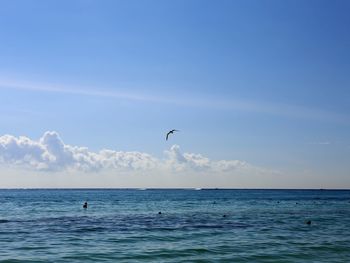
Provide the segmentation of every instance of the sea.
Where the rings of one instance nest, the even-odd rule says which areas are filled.
[[[350,190],[274,190],[252,189],[1,189],[0,194],[0,262],[294,262],[350,262]],[[84,202],[88,202],[88,208],[83,208]]]

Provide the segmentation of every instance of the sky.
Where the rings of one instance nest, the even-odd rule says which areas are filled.
[[[330,0],[264,0],[210,1],[204,0],[150,1],[36,0],[0,0],[0,188],[121,187],[147,188],[151,187],[178,188],[350,188],[350,7],[350,1]],[[170,129],[180,129],[166,141],[165,136]]]

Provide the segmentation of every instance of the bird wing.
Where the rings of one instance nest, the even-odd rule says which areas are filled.
[[[173,132],[178,131],[180,130],[172,129],[174,130],[169,131],[166,136],[166,140],[168,140],[168,138],[169,134],[173,134]]]

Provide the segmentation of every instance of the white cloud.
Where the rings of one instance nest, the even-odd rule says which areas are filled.
[[[187,170],[201,171],[224,172],[231,172],[238,169],[245,168],[251,166],[245,162],[237,160],[228,160],[212,161],[208,158],[201,155],[202,154],[186,153],[181,153],[179,145],[173,145],[170,150],[165,152],[168,157],[166,161],[166,166],[170,168],[178,171]]]
[[[173,145],[169,150],[165,152],[165,159],[159,159],[149,154],[135,151],[131,152],[116,151],[104,149],[97,152],[89,151],[89,148],[68,145],[64,143],[57,132],[52,131],[48,131],[37,141],[23,136],[17,137],[10,135],[5,135],[0,137],[0,162],[6,165],[23,167],[41,171],[82,171],[86,172],[106,170],[131,171],[148,171],[153,170],[179,172],[187,171],[200,173],[201,172],[216,172],[227,173],[240,171],[258,169],[245,162],[237,160],[225,160],[213,161],[206,157],[200,154],[188,153],[181,153],[179,145]]]
[[[57,132],[46,132],[38,141],[32,140],[24,136],[16,137],[9,135],[0,136],[0,160],[6,164],[20,166],[37,170],[47,170],[51,171],[68,170],[93,171],[110,168],[115,169],[148,169],[153,168],[156,164],[156,160],[148,154],[137,152],[120,152],[109,150],[102,150],[98,152],[91,152],[85,147],[81,147],[66,145],[62,140]]]

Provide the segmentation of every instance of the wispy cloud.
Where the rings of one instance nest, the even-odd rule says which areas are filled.
[[[307,143],[310,145],[329,145],[332,143],[328,141],[321,141],[319,142],[313,142]]]
[[[82,88],[47,84],[28,83],[24,82],[4,80],[0,79],[0,89],[8,89],[38,92],[55,93],[71,95],[89,96],[119,100],[140,101],[154,103],[159,103],[183,106],[206,108],[220,110],[225,110],[259,114],[265,114],[290,118],[302,119],[325,122],[344,124],[350,124],[350,117],[341,113],[329,111],[323,109],[307,107],[300,105],[294,105],[274,102],[258,101],[234,98],[226,98],[212,97],[208,99],[202,96],[191,96],[191,98],[186,97],[157,95],[144,94],[140,92],[135,93],[129,92],[119,92],[115,90],[105,90],[86,87]]]
[[[66,86],[63,87],[58,85],[48,84],[45,85],[41,84],[36,84],[16,82],[0,82],[0,88],[5,89],[10,89],[28,91],[38,92],[57,93],[72,95],[78,95],[89,96],[110,98],[131,100],[150,101],[162,101],[162,99],[160,98],[147,95],[143,95],[135,94],[131,93],[110,91],[104,90],[104,91],[88,88],[83,88],[85,89],[74,87],[74,88]]]

